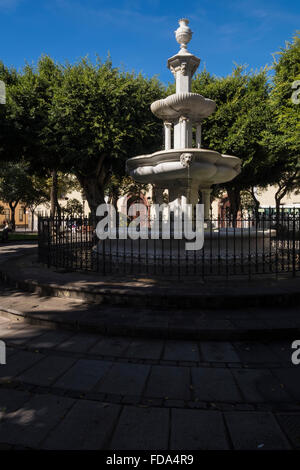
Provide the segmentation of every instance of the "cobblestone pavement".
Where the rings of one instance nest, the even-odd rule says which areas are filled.
[[[6,345],[6,364],[0,364],[0,449],[95,449],[128,450],[277,449],[300,449],[300,366],[294,366],[291,361],[291,340],[245,341],[211,341],[156,339],[105,335],[65,329],[58,324],[57,329],[46,327],[46,323],[37,325],[0,312],[0,338]],[[30,301],[31,309],[37,304],[38,308],[55,312],[58,318],[70,305],[70,299],[38,298],[34,295],[11,290],[0,284],[0,297],[15,307]],[[17,251],[11,247],[2,251],[1,258],[13,256]],[[80,315],[80,300],[76,308]],[[73,298],[74,316],[76,309]],[[294,309],[291,322],[296,314]]]

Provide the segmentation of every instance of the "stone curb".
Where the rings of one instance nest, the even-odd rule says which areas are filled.
[[[34,314],[22,312],[2,307],[0,303],[0,314],[7,318],[26,322],[30,324],[49,327],[55,329],[63,329],[88,333],[98,333],[105,336],[110,336],[139,337],[153,339],[190,340],[216,341],[263,340],[287,339],[292,340],[296,337],[300,336],[300,328],[256,328],[250,329],[234,327],[224,329],[200,328],[198,329],[194,327],[182,329],[182,325],[165,327],[159,326],[137,325],[133,322],[131,325],[114,322],[112,323],[99,321],[75,320],[60,318],[53,319],[50,314],[42,314],[41,316]]]
[[[17,264],[20,259],[32,258],[32,254],[27,253],[18,256],[14,256],[13,260],[5,261],[0,272],[0,279],[14,287],[43,296],[49,296],[78,299],[93,303],[128,307],[161,308],[192,309],[192,308],[212,310],[220,309],[237,309],[244,305],[248,307],[264,307],[297,306],[300,302],[300,279],[297,278],[297,284],[294,289],[286,285],[287,279],[277,281],[276,285],[263,287],[262,282],[257,281],[256,285],[249,286],[245,281],[236,286],[237,292],[226,293],[226,284],[223,289],[214,291],[209,293],[205,292],[205,284],[201,283],[195,285],[196,292],[189,291],[185,292],[174,289],[174,282],[170,282],[170,288],[158,288],[152,287],[146,292],[144,286],[129,288],[106,287],[64,286],[50,281],[46,283],[33,279],[23,279],[16,274],[19,268]],[[228,281],[228,287],[232,289],[233,279]],[[49,270],[49,277],[53,271]],[[207,285],[209,289],[211,289],[211,285]],[[69,275],[65,272],[64,276]],[[40,267],[46,270],[48,268]]]
[[[107,393],[88,391],[79,391],[57,387],[37,385],[15,379],[8,382],[4,380],[0,379],[0,389],[11,389],[21,391],[26,391],[35,394],[51,394],[56,396],[93,401],[98,401],[102,403],[117,404],[129,406],[135,406],[149,408],[172,408],[187,409],[185,408],[215,411],[242,411],[246,412],[257,411],[282,412],[300,412],[300,406],[298,403],[284,402],[275,402],[271,403],[261,402],[258,403],[254,402],[244,403],[246,402],[223,402],[192,400],[187,401],[183,400],[164,398],[154,398],[141,396],[125,395],[121,395],[113,393]]]
[[[19,351],[25,351],[48,355],[57,356],[58,352],[60,356],[66,357],[70,357],[78,359],[84,359],[108,361],[113,363],[130,364],[157,365],[163,366],[184,367],[189,368],[194,367],[209,368],[242,369],[265,369],[267,364],[260,362],[256,362],[246,363],[241,361],[232,363],[228,361],[224,362],[216,361],[185,361],[175,360],[153,359],[145,358],[141,356],[120,356],[109,354],[98,354],[88,351],[84,352],[72,350],[73,351],[63,350],[64,349],[58,351],[56,348],[46,347],[32,347],[26,344],[19,345],[6,339],[5,342],[7,347]],[[273,363],[268,363],[266,367],[270,370],[285,368],[289,368],[293,369],[294,365],[290,362],[275,362]]]

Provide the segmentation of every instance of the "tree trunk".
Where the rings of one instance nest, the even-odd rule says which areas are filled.
[[[94,176],[83,176],[76,174],[77,177],[83,189],[90,208],[92,218],[95,220],[97,207],[105,202],[104,197],[104,186],[98,178]]]
[[[33,233],[34,227],[34,217],[35,209],[34,209],[32,210],[31,211],[31,230]]]
[[[11,202],[9,204],[11,211],[11,218],[10,222],[11,222],[12,231],[15,231],[16,226],[15,225],[15,210],[17,205],[19,201],[15,202],[15,204]]]
[[[118,205],[117,207],[118,199],[119,199],[117,195],[113,194],[112,194],[110,198],[110,202],[114,207],[117,212],[118,209]]]
[[[258,220],[259,214],[259,210],[260,204],[257,198],[256,197],[254,190],[254,187],[251,187],[250,192],[251,195],[254,202],[254,208],[255,216],[256,220]]]
[[[276,214],[276,224],[277,228],[280,228],[280,207],[281,201],[285,196],[288,192],[288,186],[283,186],[277,185],[279,186],[278,189],[275,194],[275,198]]]
[[[279,189],[275,194],[275,198],[276,214],[275,213],[276,221],[276,228],[279,229],[280,227],[280,205],[281,201],[284,196],[285,195],[281,193]]]
[[[50,193],[50,217],[55,217],[56,214],[60,219],[61,215],[61,209],[58,200],[58,179],[57,172],[58,171],[54,170],[51,173],[52,181]]]
[[[230,204],[230,214],[232,221],[233,226],[236,227],[237,215],[240,208],[240,190],[234,188],[232,189],[227,189],[227,192]]]

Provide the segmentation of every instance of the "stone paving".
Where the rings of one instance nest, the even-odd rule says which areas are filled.
[[[82,449],[139,450],[266,449],[300,449],[300,368],[291,363],[291,339],[277,338],[255,341],[236,340],[228,341],[135,337],[123,334],[119,336],[65,328],[61,323],[52,324],[50,329],[47,322],[31,325],[25,317],[0,311],[0,339],[6,343],[7,365],[0,365],[0,449]],[[58,319],[67,308],[82,315],[80,301],[36,296],[0,285],[0,304],[5,300],[12,309],[26,304],[52,314]],[[284,312],[292,324],[297,312],[293,310]],[[2,256],[13,256],[14,250]],[[272,317],[272,308],[266,316]],[[106,310],[108,316],[110,306]]]
[[[290,341],[278,341],[264,344],[255,342],[199,342],[156,340],[116,337],[110,338],[95,334],[84,334],[27,325],[0,317],[0,335],[7,345],[7,365],[0,365],[0,436],[1,448],[13,446],[47,449],[143,449],[150,450],[168,449],[181,450],[210,449],[279,449],[300,448],[300,378],[297,366],[292,366]]]

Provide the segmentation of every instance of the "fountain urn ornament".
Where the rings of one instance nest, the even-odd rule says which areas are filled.
[[[179,44],[180,44],[182,52],[183,51],[187,51],[187,45],[190,41],[192,37],[193,32],[191,30],[188,26],[189,22],[189,20],[185,18],[179,20],[179,25],[180,25],[176,31],[175,32],[176,39]]]

